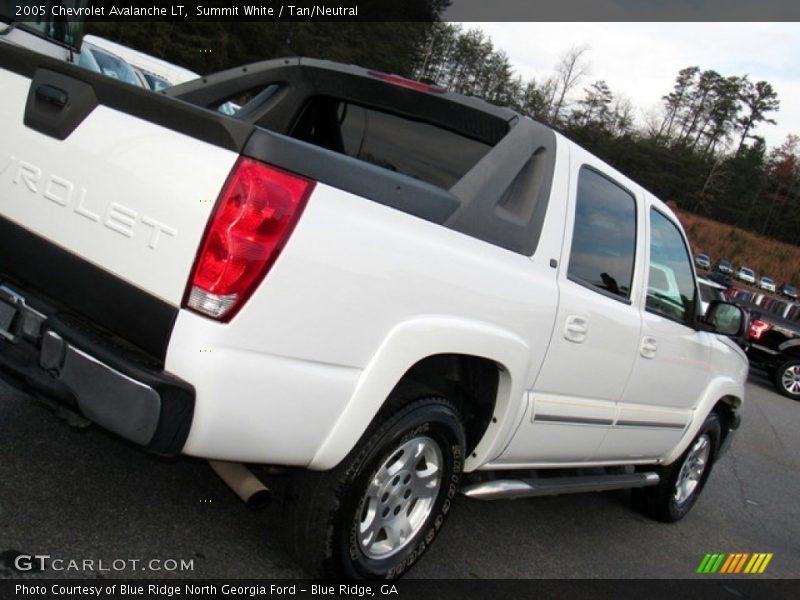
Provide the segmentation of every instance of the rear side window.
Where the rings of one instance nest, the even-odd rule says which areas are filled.
[[[651,208],[651,235],[649,275],[647,292],[646,309],[681,323],[692,323],[695,314],[696,290],[689,253],[684,239],[676,225],[659,211]]]
[[[490,145],[434,125],[328,97],[319,97],[311,100],[292,131],[292,136],[381,167],[410,176],[448,190],[460,179],[491,149]]]
[[[606,177],[587,167],[582,167],[578,179],[575,220],[568,272],[569,279],[626,300],[630,299],[636,240],[636,203],[632,194]]]

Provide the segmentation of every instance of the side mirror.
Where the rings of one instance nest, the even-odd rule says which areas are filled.
[[[746,333],[749,326],[749,318],[746,312],[738,305],[727,302],[717,301],[713,301],[708,308],[705,317],[705,322],[713,332],[730,337],[737,338],[742,336]]]

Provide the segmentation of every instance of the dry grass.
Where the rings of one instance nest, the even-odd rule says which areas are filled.
[[[744,265],[754,269],[759,276],[764,275],[772,278],[779,285],[785,282],[800,284],[800,247],[780,242],[680,210],[676,210],[690,241],[693,254],[704,253],[711,257],[712,263],[725,258],[731,261],[735,268]]]

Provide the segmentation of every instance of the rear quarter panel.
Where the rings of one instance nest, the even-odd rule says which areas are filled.
[[[508,375],[502,380],[498,404],[500,427],[481,448],[476,462],[498,452],[512,432],[526,387],[532,383],[550,339],[557,300],[555,273],[548,260],[558,255],[563,229],[559,203],[554,203],[554,234],[542,236],[538,254],[531,259],[319,183],[290,241],[261,286],[230,324],[214,323],[181,311],[167,358],[168,370],[199,385],[193,428],[185,449],[188,454],[236,460],[267,461],[327,468],[336,464],[351,449],[401,376],[420,359],[439,353],[464,353],[482,356],[501,364]],[[222,376],[229,384],[211,382]],[[204,322],[198,337],[197,320]],[[290,367],[282,374],[278,364]]]

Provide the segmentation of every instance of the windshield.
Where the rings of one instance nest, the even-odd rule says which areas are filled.
[[[160,91],[172,86],[169,82],[163,79],[149,73],[142,72],[143,76],[152,91]]]
[[[72,17],[68,18],[59,14],[64,9],[73,9],[86,8],[89,0],[48,0],[35,6],[31,3],[22,3],[17,0],[0,0],[0,21],[8,24],[13,23],[19,28],[36,35],[69,47],[77,51],[80,46],[84,31],[83,17]]]
[[[84,42],[78,64],[86,69],[101,73],[107,76],[141,87],[142,85],[135,72],[131,66],[121,59],[90,44]]]

